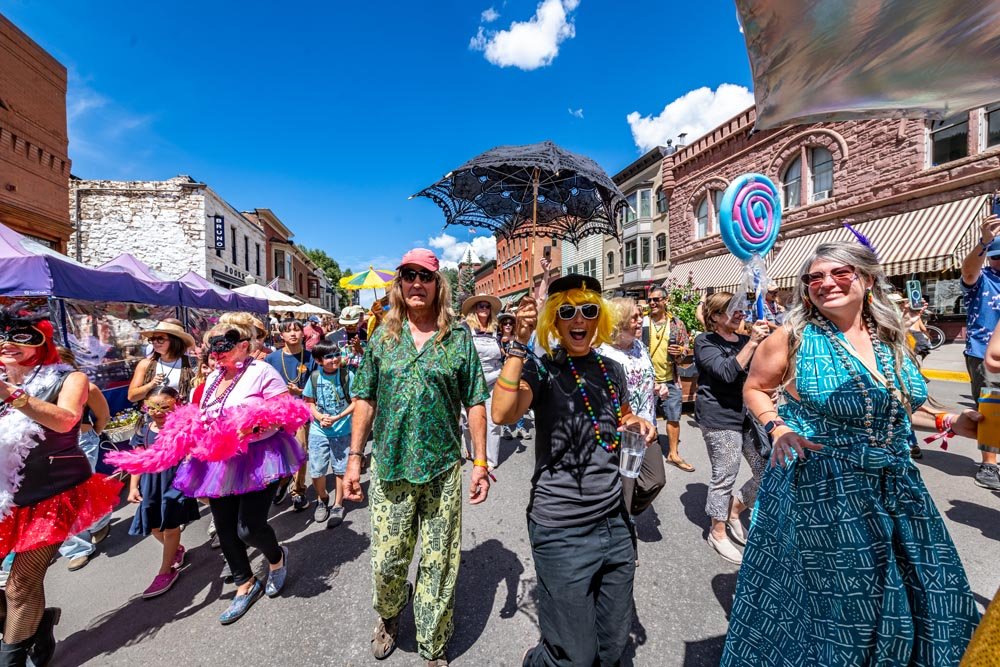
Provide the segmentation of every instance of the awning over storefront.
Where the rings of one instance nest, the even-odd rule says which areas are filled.
[[[978,234],[977,221],[983,206],[983,197],[979,196],[853,225],[855,229],[866,236],[878,251],[887,276],[940,271],[959,266],[963,256],[972,248],[968,236]],[[828,231],[787,239],[769,266],[769,276],[783,288],[793,288],[802,263],[820,243],[855,240],[854,236],[845,228],[839,227]]]
[[[521,298],[527,295],[529,291],[527,288],[505,296],[500,297],[501,302],[504,309],[508,310],[516,307]]]
[[[715,291],[732,291],[736,289],[742,276],[744,263],[727,251],[725,254],[687,262],[675,265],[669,272],[665,282],[674,279],[682,285],[686,284],[690,276],[696,289],[703,290],[711,288]]]

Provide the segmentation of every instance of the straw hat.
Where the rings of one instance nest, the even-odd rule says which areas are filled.
[[[495,315],[499,313],[501,309],[501,301],[496,297],[488,295],[475,295],[469,297],[462,302],[461,312],[463,316],[468,315],[475,307],[478,302],[486,302],[490,304],[491,308],[491,312]]]
[[[194,337],[187,333],[180,325],[165,321],[156,324],[153,329],[140,331],[140,335],[147,338],[155,334],[167,334],[175,337],[183,341],[188,348],[196,346]]]

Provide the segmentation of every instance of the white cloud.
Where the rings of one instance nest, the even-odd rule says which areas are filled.
[[[582,119],[584,118],[584,113],[583,108],[573,109],[569,107],[568,112],[569,114],[577,118]]]
[[[498,19],[500,15],[492,6],[482,12],[481,17],[481,23],[490,23]]]
[[[436,250],[443,268],[455,268],[467,249],[470,245],[477,256],[484,262],[496,258],[496,238],[489,234],[478,235],[470,241],[460,241],[455,237],[447,233],[443,233],[428,240],[428,245]]]
[[[561,43],[575,36],[575,27],[571,14],[579,6],[579,0],[543,0],[537,7],[535,14],[528,21],[512,22],[508,30],[486,31],[481,25],[476,35],[470,40],[469,49],[483,51],[486,58],[490,63],[503,67],[513,66],[528,71],[551,64],[558,54]]]
[[[658,116],[642,116],[635,111],[627,115],[627,119],[637,148],[643,153],[659,145],[665,145],[667,139],[676,140],[679,133],[687,133],[686,142],[690,143],[738,113],[754,104],[754,95],[745,86],[724,83],[714,91],[707,87],[692,90],[666,105]]]

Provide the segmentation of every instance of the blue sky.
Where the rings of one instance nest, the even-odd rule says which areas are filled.
[[[696,2],[577,0],[452,0],[420,2],[205,2],[200,4],[5,0],[0,11],[63,63],[70,72],[68,107],[73,173],[84,178],[151,180],[187,174],[206,182],[238,209],[271,208],[294,232],[297,243],[326,250],[344,266],[391,268],[407,248],[431,244],[447,259],[459,257],[470,240],[482,256],[492,257],[492,240],[459,227],[443,229],[443,215],[430,200],[406,198],[473,156],[496,145],[528,143],[548,139],[595,159],[612,175],[650,147],[687,130],[689,141],[751,103],[749,63],[731,0]]]

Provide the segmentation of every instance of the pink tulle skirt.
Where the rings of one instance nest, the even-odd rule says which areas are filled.
[[[190,498],[214,498],[247,493],[261,490],[277,479],[294,475],[307,458],[302,447],[293,436],[283,431],[278,431],[274,435],[249,445],[245,453],[235,455],[223,461],[207,462],[191,457],[180,463],[173,481],[173,487]]]
[[[54,544],[60,544],[68,537],[84,531],[115,508],[119,500],[123,484],[116,479],[95,473],[87,480],[68,490],[29,506],[14,508],[13,513],[0,523],[0,558],[11,552],[24,552]]]

